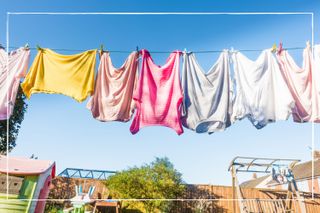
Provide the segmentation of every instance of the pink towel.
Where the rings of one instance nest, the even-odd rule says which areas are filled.
[[[312,120],[312,55],[310,46],[307,46],[303,52],[303,67],[301,68],[297,65],[293,59],[286,50],[282,50],[277,56],[278,61],[280,65],[280,69],[288,87],[293,97],[295,102],[295,106],[292,113],[293,114],[293,118],[295,122],[307,122]]]
[[[136,84],[137,79],[137,75],[138,59],[139,55],[138,52],[132,52],[127,59],[123,65],[119,68],[115,68],[112,63],[110,56],[108,52],[104,52],[101,57],[93,96],[90,99],[87,105],[87,108],[92,111],[93,117],[101,121],[121,121],[125,122],[131,119],[134,109],[134,102],[132,98],[134,88]]]
[[[20,82],[20,78],[25,76],[28,67],[30,56],[30,50],[23,47],[18,49],[7,54],[4,49],[0,49],[0,120],[5,120],[9,119],[13,112],[15,102]],[[9,63],[9,70],[7,70],[7,58]]]
[[[139,78],[137,87],[134,93],[134,99],[137,107],[136,114],[129,130],[134,134],[138,132],[140,128],[147,126],[158,125],[165,126],[174,129],[179,136],[183,131],[180,119],[182,98],[183,98],[179,75],[179,61],[181,52],[177,51],[171,53],[165,65],[161,66],[155,65],[148,51],[146,50],[142,50],[142,62],[141,73]]]

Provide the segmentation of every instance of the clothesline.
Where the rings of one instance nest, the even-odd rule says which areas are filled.
[[[269,123],[287,119],[292,115],[294,122],[315,122],[320,123],[320,86],[316,83],[320,81],[320,45],[311,46],[308,41],[305,48],[291,47],[287,49],[303,49],[303,67],[298,66],[290,55],[288,51],[282,51],[282,44],[263,50],[252,49],[236,50],[238,54],[232,54],[228,51],[212,50],[194,52],[221,52],[219,57],[209,71],[205,72],[197,61],[194,53],[182,55],[178,52],[171,52],[166,63],[161,66],[155,64],[148,50],[144,49],[139,52],[131,51],[128,57],[120,68],[114,68],[110,54],[101,54],[98,69],[96,73],[96,54],[99,48],[84,51],[71,49],[56,49],[82,52],[74,55],[67,55],[59,54],[49,48],[44,51],[38,51],[27,73],[30,56],[30,49],[41,50],[41,47],[31,48],[26,45],[9,54],[4,49],[0,49],[0,65],[8,63],[9,69],[2,65],[0,72],[0,83],[6,81],[8,86],[0,86],[0,120],[9,119],[13,111],[17,92],[20,84],[20,78],[24,78],[21,88],[28,99],[35,93],[62,94],[68,96],[79,102],[83,102],[90,96],[87,106],[95,119],[102,121],[118,121],[127,122],[133,118],[130,130],[132,134],[137,133],[142,127],[158,125],[172,128],[179,135],[183,133],[183,126],[198,133],[211,133],[225,130],[238,120],[248,118],[257,129],[261,129]],[[256,60],[248,59],[242,51],[262,51]],[[273,50],[279,50],[276,55]],[[102,44],[100,50],[104,48]],[[159,53],[163,51],[153,51]]]
[[[83,52],[89,50],[87,49],[75,49],[57,48],[49,48],[52,50],[56,51],[75,52]],[[189,52],[198,53],[219,53],[223,51],[224,50],[198,50],[196,51],[191,51]],[[110,50],[106,49],[105,51],[112,53],[130,53],[135,50],[129,51],[131,50]],[[264,50],[265,49],[236,49],[237,51],[244,52],[260,52]],[[290,47],[286,48],[283,49],[287,50],[301,50],[305,48],[306,47]],[[152,51],[151,49],[150,53],[160,53],[158,54],[165,53],[170,53],[173,51]],[[13,49],[17,49],[20,47],[11,46],[8,48]],[[30,50],[37,50],[37,47],[29,47]],[[5,47],[0,44],[0,47]],[[96,49],[98,48],[94,48],[92,49]]]

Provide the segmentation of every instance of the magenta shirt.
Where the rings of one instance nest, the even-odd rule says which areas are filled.
[[[179,70],[180,56],[181,52],[177,51],[171,53],[165,65],[161,66],[155,65],[149,53],[146,49],[141,51],[142,57],[142,62],[141,71],[136,90],[134,92],[133,98],[136,104],[136,113],[130,128],[131,133],[134,134],[138,132],[140,128],[147,126],[151,126],[155,125],[164,126],[174,129],[179,136],[183,131],[180,119],[182,98],[183,98],[179,75]]]

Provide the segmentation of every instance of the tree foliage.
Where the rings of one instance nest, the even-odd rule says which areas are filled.
[[[10,152],[16,145],[16,141],[19,131],[22,122],[24,118],[24,112],[25,114],[27,108],[27,104],[25,102],[25,98],[26,98],[22,91],[23,90],[19,87],[13,113],[9,120],[9,139],[8,148]],[[2,154],[6,154],[7,148],[7,120],[3,120],[1,121],[0,122],[0,153]]]
[[[185,189],[183,182],[181,173],[178,172],[168,158],[157,158],[152,163],[144,165],[140,167],[134,167],[117,173],[107,179],[106,184],[110,192],[111,198],[140,199],[172,199],[177,198],[182,195]],[[131,202],[123,202],[124,208],[134,208],[139,209],[144,212],[168,212],[171,206],[170,203],[162,200],[153,200],[151,201]]]

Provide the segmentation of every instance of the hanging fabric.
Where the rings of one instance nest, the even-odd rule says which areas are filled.
[[[177,51],[171,53],[165,65],[161,66],[155,65],[152,58],[147,50],[141,50],[142,58],[142,64],[141,71],[137,86],[133,97],[136,104],[136,113],[130,128],[130,131],[134,134],[138,132],[140,128],[147,126],[156,125],[166,126],[175,130],[177,134],[182,135],[183,131],[180,119],[181,113],[182,93],[179,76],[179,60],[181,52]]]
[[[87,108],[92,111],[93,117],[101,121],[126,121],[130,120],[134,110],[134,102],[132,98],[137,79],[137,73],[139,52],[132,52],[126,60],[124,64],[118,69],[113,66],[110,56],[109,52],[103,52],[101,57],[99,66],[98,73],[95,84],[95,90],[93,95],[90,99],[87,105]]]
[[[0,120],[5,120],[9,119],[13,112],[15,102],[20,83],[20,78],[24,77],[26,73],[28,67],[30,56],[30,50],[26,48],[22,47],[14,51],[12,51],[8,54],[3,48],[0,48]],[[7,62],[9,66],[9,70],[7,67]]]
[[[320,45],[315,45],[314,48],[314,63],[312,69],[313,86],[312,101],[312,121],[315,122],[319,123],[320,121],[320,77]]]
[[[267,49],[262,52],[256,61],[252,61],[241,53],[237,51],[232,54],[234,69],[235,85],[236,91],[234,103],[232,119],[233,121],[247,117],[257,129],[263,128],[265,126],[269,123],[279,120],[287,120],[291,113],[294,103],[293,99],[280,72],[278,63],[271,51],[271,49]]]
[[[221,131],[230,125],[230,115],[232,108],[230,90],[230,75],[229,77],[230,69],[228,51],[223,51],[220,55],[217,61],[206,74],[198,63],[194,54],[192,53],[184,53],[184,62],[182,72],[182,86],[184,95],[183,106],[183,113],[182,122],[184,126],[197,132],[197,133],[201,133],[205,132],[212,133],[216,131]]]
[[[94,90],[94,75],[96,56],[96,50],[91,50],[81,53],[73,55],[62,55],[46,48],[44,49],[40,48],[28,73],[22,85],[23,90],[28,98],[34,93],[62,94],[71,97],[79,102],[84,101],[88,95],[92,94]]]
[[[303,66],[302,68],[298,66],[290,55],[287,50],[283,50],[278,53],[277,57],[280,67],[281,72],[290,91],[295,102],[295,106],[292,113],[293,114],[293,118],[295,122],[307,122],[312,120],[312,61],[312,57],[311,48],[308,44],[307,47],[303,51]]]

